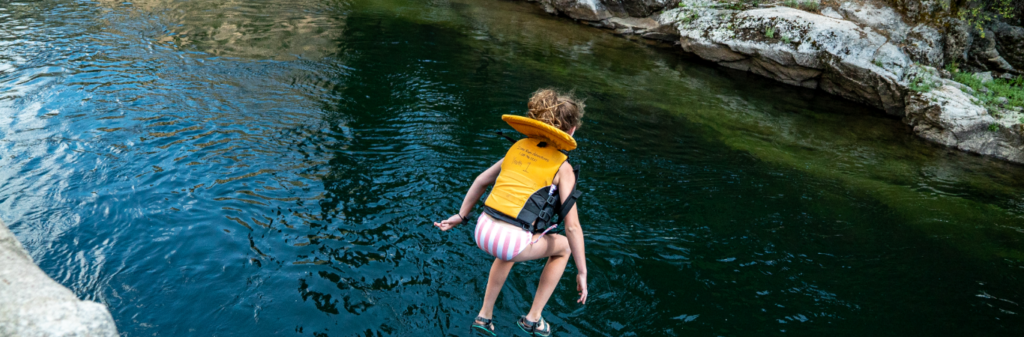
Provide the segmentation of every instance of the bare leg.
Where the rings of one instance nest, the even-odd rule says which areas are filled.
[[[569,255],[563,256],[553,256],[549,258],[541,275],[533,303],[530,311],[526,317],[531,321],[539,321],[542,311],[558,283],[565,269]]]
[[[563,273],[571,253],[569,247],[567,238],[561,235],[553,234],[544,237],[515,258],[513,261],[538,259],[544,257],[549,257],[541,276],[531,309],[527,315],[527,319],[534,322],[539,321],[542,311],[558,283]]]
[[[491,268],[485,293],[483,305],[479,313],[479,316],[487,319],[491,319],[493,314],[493,307],[497,297],[501,290],[511,269],[515,262],[508,262],[495,258]]]

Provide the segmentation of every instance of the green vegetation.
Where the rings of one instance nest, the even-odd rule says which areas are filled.
[[[1024,87],[1024,76],[1019,76],[1008,82],[1012,86],[1020,87]]]
[[[955,63],[952,63],[945,68],[953,74],[953,80],[969,87],[975,92],[971,94],[992,114],[997,116],[1002,107],[1017,107],[1024,108],[1024,76],[1019,76],[1011,80],[997,78],[985,83],[983,83],[971,73],[959,71]],[[1006,98],[1006,102],[1001,102],[1000,97]]]
[[[781,40],[782,38],[783,43],[788,44],[792,41],[788,35],[782,35]]]
[[[801,8],[802,8],[808,11],[816,12],[819,10],[820,4],[818,1],[814,0],[811,1],[801,2]]]
[[[765,30],[765,36],[770,39],[774,39],[775,28],[773,27],[767,27]]]
[[[924,76],[918,75],[913,78],[910,83],[909,88],[914,91],[919,92],[927,92],[933,89],[933,84],[927,80],[931,78]]]
[[[952,74],[958,72],[959,70],[958,66],[958,62],[954,60],[946,65],[944,69]]]
[[[794,8],[802,9],[807,11],[816,12],[820,9],[820,4],[818,0],[786,0],[783,2],[783,6]]]
[[[988,130],[992,132],[995,132],[999,130],[999,125],[994,123],[989,125]]]
[[[961,72],[957,72],[953,74],[953,81],[961,83],[970,87],[974,90],[973,95],[990,114],[997,115],[1000,110],[1000,106],[1024,108],[1024,87],[1011,83],[1019,83],[1023,80],[1019,77],[1011,82],[1003,79],[997,79],[984,83],[975,78],[973,74]],[[999,97],[1007,97],[1006,102],[1000,101]]]
[[[910,90],[918,92],[926,92],[930,91],[938,85],[937,81],[938,75],[934,68],[928,67],[923,67],[919,64],[915,62],[913,67],[916,71],[910,81],[909,86]],[[881,62],[876,59],[874,62]],[[882,65],[875,64],[880,67]]]

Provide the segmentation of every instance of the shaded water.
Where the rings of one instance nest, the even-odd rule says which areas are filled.
[[[1024,168],[947,151],[915,139],[900,122],[860,105],[694,61],[669,49],[651,47],[543,14],[532,4],[491,0],[115,1],[46,0],[0,3],[0,214],[47,273],[83,298],[108,304],[122,334],[130,336],[365,335],[464,335],[480,304],[490,260],[472,244],[469,225],[441,234],[428,223],[454,213],[474,176],[502,156],[508,144],[492,132],[509,129],[497,118],[504,113],[522,113],[528,94],[542,85],[572,88],[588,99],[588,113],[570,161],[583,169],[581,215],[586,235],[592,300],[585,306],[576,305],[571,263],[545,314],[560,335],[615,336],[686,335],[1018,335],[1024,328],[1024,243]],[[500,332],[511,335],[514,318],[528,309],[542,263],[517,264],[495,308]]]

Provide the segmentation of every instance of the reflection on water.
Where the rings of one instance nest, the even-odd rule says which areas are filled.
[[[653,48],[543,14],[533,4],[490,0],[410,1],[83,1],[51,0],[0,4],[0,213],[46,272],[84,298],[107,303],[125,335],[465,335],[483,294],[489,262],[473,245],[466,228],[439,234],[428,223],[455,210],[471,180],[505,152],[500,114],[522,112],[527,94],[542,86],[573,88],[588,100],[588,115],[570,160],[583,169],[581,215],[587,236],[593,303],[575,305],[571,267],[545,313],[561,335],[800,334],[989,335],[1020,331],[1022,259],[1022,168],[937,148],[913,138],[901,123],[862,106],[700,63],[668,49]],[[496,306],[501,333],[513,333],[512,321],[529,306],[542,263],[522,263],[515,268]]]
[[[198,1],[144,0],[128,2],[113,0],[97,0],[99,5],[110,10],[111,16],[123,16],[115,19],[130,27],[120,33],[130,36],[141,35],[147,43],[175,49],[199,51],[212,56],[241,57],[284,61],[298,58],[317,59],[338,53],[338,39],[343,36],[347,1],[342,0],[328,1]]]

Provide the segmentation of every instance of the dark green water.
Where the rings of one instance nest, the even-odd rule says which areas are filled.
[[[490,259],[472,244],[470,225],[442,234],[428,223],[454,213],[474,176],[502,156],[508,144],[492,132],[507,129],[498,116],[523,111],[529,93],[542,86],[573,88],[588,101],[588,113],[570,161],[583,169],[581,215],[586,234],[591,298],[586,307],[575,304],[574,268],[570,267],[544,314],[562,336],[736,336],[769,335],[1014,336],[1024,332],[1024,168],[937,148],[914,138],[900,122],[864,106],[705,64],[665,48],[652,47],[544,14],[531,4],[493,0],[111,1],[50,0],[0,3],[0,214],[44,270],[83,298],[107,304],[125,336],[415,336],[466,335],[481,302]],[[514,318],[528,310],[542,263],[517,264],[495,308],[500,333],[512,336]]]

